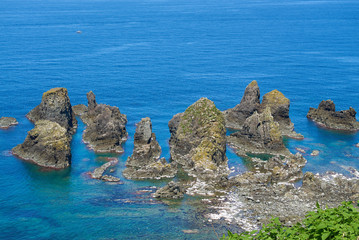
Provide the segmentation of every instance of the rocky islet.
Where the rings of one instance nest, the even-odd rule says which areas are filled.
[[[18,124],[18,122],[15,118],[11,117],[1,117],[0,120],[0,129],[7,129],[12,126],[14,126]]]

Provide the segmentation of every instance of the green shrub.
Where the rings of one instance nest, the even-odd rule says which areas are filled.
[[[291,227],[284,227],[278,218],[273,218],[269,224],[263,226],[262,230],[256,231],[246,232],[239,234],[234,234],[229,231],[227,236],[223,235],[222,240],[245,240],[249,239],[262,240],[278,239],[276,240],[289,239],[305,240],[308,239],[312,240],[346,239],[359,240],[359,213],[358,209],[354,207],[352,202],[344,202],[336,208],[321,209],[318,202],[316,211],[308,212],[305,219],[301,222]]]

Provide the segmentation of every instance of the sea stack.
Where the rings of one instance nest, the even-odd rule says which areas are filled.
[[[335,105],[332,100],[324,100],[320,103],[318,108],[310,108],[307,117],[315,122],[321,126],[331,129],[347,131],[359,131],[359,123],[356,119],[356,111],[350,107],[349,110],[336,111]]]
[[[83,137],[84,142],[88,144],[88,146],[96,152],[112,152],[121,153],[124,151],[121,145],[123,142],[127,140],[127,133],[125,125],[126,125],[127,121],[126,115],[122,114],[121,113],[118,107],[109,106],[104,104],[97,104],[94,93],[92,91],[87,94],[88,104],[87,110],[80,111],[80,109],[76,109],[81,113],[80,117],[87,126],[84,132]]]
[[[243,126],[242,130],[234,133],[227,137],[227,141],[231,147],[235,148],[238,155],[245,156],[247,152],[259,154],[272,154],[289,155],[290,153],[288,149],[284,146],[281,131],[278,123],[274,121],[271,111],[269,107],[268,107],[260,114],[256,112],[251,116],[247,118]]]
[[[24,143],[18,145],[12,149],[13,154],[19,158],[33,162],[41,166],[46,167],[59,169],[68,167],[71,162],[71,147],[70,149],[71,136],[68,134],[67,129],[61,126],[58,123],[46,120],[40,120],[35,123],[35,128],[29,131]]]
[[[223,112],[225,117],[226,122],[226,126],[227,128],[236,129],[241,129],[245,120],[250,116],[256,111],[259,109],[260,105],[260,90],[257,81],[253,80],[246,88],[244,94],[240,103],[233,108],[227,110]]]
[[[126,164],[127,168],[123,172],[124,176],[129,179],[150,179],[173,178],[177,171],[175,167],[167,162],[164,158],[160,158],[161,152],[161,148],[158,142],[157,142],[155,133],[152,132],[152,124],[150,118],[147,117],[142,119],[137,125],[136,131],[134,135],[134,148],[132,156],[128,157]]]
[[[283,136],[291,137],[292,138],[303,139],[302,135],[295,132],[294,129],[294,125],[291,121],[289,117],[290,100],[284,96],[281,92],[277,90],[274,90],[270,92],[265,94],[262,101],[261,106],[262,111],[269,107],[274,120],[274,121],[278,122],[280,130]]]
[[[76,130],[77,126],[77,121],[73,112],[69,97],[68,98],[68,93],[66,88],[53,88],[43,94],[41,103],[26,115],[30,121],[35,123],[40,120],[47,120],[51,121],[56,122],[61,126],[65,128],[69,133],[69,134],[73,134]]]
[[[223,114],[218,110],[213,102],[206,98],[201,98],[185,110],[185,112],[175,115],[169,123],[170,133],[171,131],[170,148],[171,160],[181,166],[187,174],[196,178],[196,183],[200,182],[210,185],[214,185],[227,177],[229,173],[226,154],[226,135],[225,120]]]

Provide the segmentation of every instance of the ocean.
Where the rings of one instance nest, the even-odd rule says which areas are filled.
[[[162,148],[162,157],[170,158],[168,122],[174,114],[182,112],[202,96],[212,100],[221,111],[231,108],[240,102],[245,88],[252,80],[257,80],[262,95],[276,88],[291,100],[290,115],[296,131],[304,135],[304,140],[285,139],[287,147],[294,153],[298,147],[310,152],[315,149],[320,151],[319,156],[304,155],[308,162],[304,170],[322,173],[332,171],[348,174],[342,166],[351,166],[359,169],[359,148],[355,147],[359,140],[358,134],[330,131],[318,127],[305,117],[310,107],[317,107],[321,100],[333,99],[338,110],[352,108],[359,110],[358,92],[359,82],[359,2],[354,0],[177,0],[26,0],[0,0],[0,116],[16,117],[20,124],[7,130],[0,130],[0,239],[216,239],[215,230],[220,237],[228,227],[224,224],[210,224],[202,214],[203,205],[198,197],[187,197],[170,205],[153,199],[151,195],[155,188],[165,185],[167,181],[127,181],[122,175],[126,160],[132,153],[135,124],[145,117],[152,118],[153,129]],[[127,130],[129,134],[124,155],[97,154],[87,149],[80,139],[85,126],[81,121],[72,142],[72,167],[61,171],[49,171],[20,160],[10,154],[11,149],[22,142],[33,125],[24,116],[41,102],[42,93],[54,87],[66,87],[73,105],[87,103],[86,93],[91,90],[96,94],[97,102],[117,106],[128,118]],[[114,175],[122,178],[124,185],[113,185],[88,178],[85,173],[104,163],[106,157],[118,157],[120,162]],[[228,148],[229,165],[238,173],[247,170],[244,161]],[[181,230],[198,229],[198,233],[188,235]]]

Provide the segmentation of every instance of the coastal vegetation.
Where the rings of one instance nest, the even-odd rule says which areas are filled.
[[[244,232],[240,234],[232,233],[228,230],[228,236],[224,236],[220,239],[225,240],[230,240],[269,239],[319,239],[323,240],[330,239],[359,239],[359,210],[355,207],[353,202],[348,201],[335,208],[330,208],[322,209],[317,202],[316,206],[317,210],[308,212],[305,219],[291,227],[286,227],[280,222],[278,218],[273,218],[270,223],[263,226],[261,230],[257,231],[258,230]],[[359,202],[355,205],[359,206]]]

